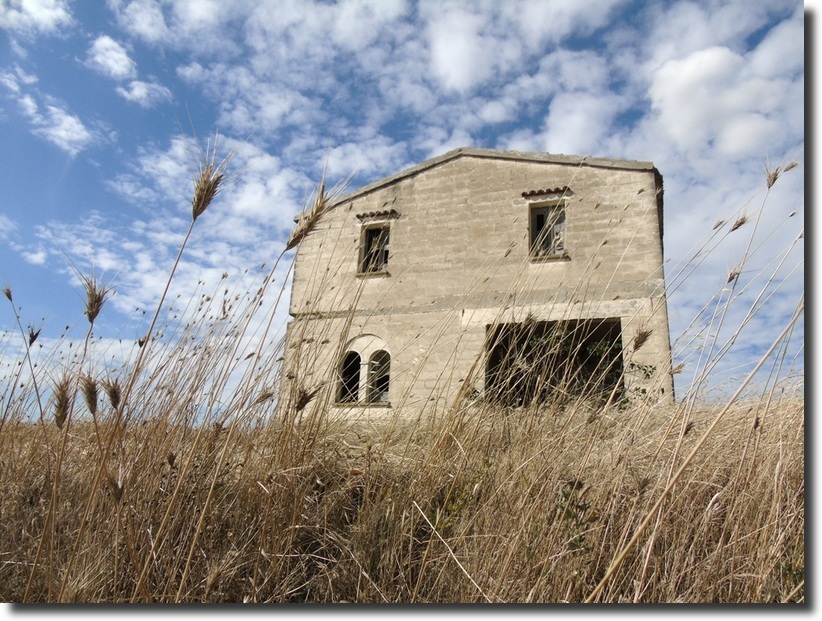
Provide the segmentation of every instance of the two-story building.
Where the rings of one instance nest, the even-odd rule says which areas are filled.
[[[633,394],[665,401],[673,399],[670,344],[663,273],[663,214],[662,177],[651,163],[536,153],[463,148],[442,155],[341,197],[315,215],[296,252],[285,358],[285,375],[305,394],[321,394],[335,413],[372,415],[392,411],[419,411],[467,400],[495,401],[510,407],[528,405],[559,397],[613,398]]]

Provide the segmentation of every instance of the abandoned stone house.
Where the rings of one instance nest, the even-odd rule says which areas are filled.
[[[651,163],[462,147],[331,201],[312,221],[296,252],[284,367],[286,375],[304,392],[321,392],[335,413],[373,415],[399,410],[416,411],[461,402],[496,402],[513,407],[526,406],[560,396],[612,398],[634,394],[665,401],[673,399],[670,345],[662,262],[662,177]]]

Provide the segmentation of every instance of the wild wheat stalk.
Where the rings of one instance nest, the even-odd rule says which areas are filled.
[[[192,204],[192,219],[173,264],[145,337],[147,346],[140,348],[128,381],[123,389],[118,408],[115,413],[115,419],[106,446],[106,453],[110,450],[117,435],[121,433],[120,424],[124,417],[130,395],[142,370],[143,362],[155,327],[175,274],[198,217],[204,213],[214,199],[224,181],[227,168],[237,149],[232,150],[219,164],[215,163],[217,145],[215,140],[213,148],[204,152],[202,158],[197,161],[197,175],[195,175]],[[63,580],[60,589],[60,599],[62,597],[92,510],[96,503],[97,495],[93,494],[89,497]],[[98,487],[105,471],[105,462],[101,460],[93,485],[94,490]],[[135,591],[142,589],[143,574],[138,581]],[[146,559],[146,569],[149,563]]]

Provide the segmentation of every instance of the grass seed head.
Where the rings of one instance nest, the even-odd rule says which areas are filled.
[[[86,405],[93,416],[97,413],[98,395],[98,386],[96,380],[89,376],[86,375],[81,378],[81,389]]]
[[[639,329],[636,334],[634,340],[634,351],[638,350],[646,343],[648,339],[652,334],[653,330],[649,329]]]
[[[28,327],[29,333],[29,346],[33,345],[39,336],[40,332],[41,332],[42,328],[35,330],[30,326]]]
[[[11,302],[13,302],[11,289],[8,287],[4,287],[3,292],[5,296]]]
[[[69,413],[71,398],[71,390],[70,381],[68,376],[64,376],[57,384],[54,389],[55,401],[55,411],[54,409],[55,422],[61,431],[64,424],[68,417]]]
[[[110,400],[113,409],[117,410],[119,406],[121,397],[121,389],[118,379],[107,381],[103,381],[103,387]]]
[[[194,179],[194,189],[192,201],[192,215],[194,222],[204,213],[216,196],[221,190],[226,180],[226,169],[237,151],[236,146],[218,163],[216,158],[217,140],[213,143],[206,147],[205,151],[200,150],[200,155],[197,159],[197,172]]]
[[[744,215],[735,221],[730,230],[732,232],[738,229],[748,222],[748,218],[749,219],[747,215]]]
[[[774,185],[781,175],[782,173],[790,171],[798,166],[798,162],[794,161],[787,165],[784,169],[780,166],[777,166],[773,169],[769,169],[766,164],[765,168],[766,172],[766,180],[767,188],[770,189]]]
[[[122,498],[123,494],[124,488],[123,484],[118,481],[112,476],[108,475],[107,479],[110,489],[115,501],[119,503]]]
[[[302,387],[299,387],[295,407],[296,411],[298,412],[302,411],[315,396],[319,392],[320,388],[318,387],[310,391]]]
[[[111,289],[108,287],[98,282],[96,278],[87,276],[81,276],[86,297],[86,309],[84,313],[92,325],[102,309],[107,296]]]
[[[224,178],[224,169],[222,165],[215,167],[213,161],[200,168],[198,175],[195,181],[194,195],[192,201],[192,216],[195,221],[209,206],[219,191]]]
[[[326,190],[325,181],[326,172],[324,168],[321,179],[311,202],[311,206],[301,214],[296,226],[290,235],[286,243],[286,250],[292,249],[299,244],[312,229],[321,216],[326,212],[330,205],[344,193],[354,173],[341,181],[329,191]]]

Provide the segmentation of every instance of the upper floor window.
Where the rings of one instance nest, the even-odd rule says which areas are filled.
[[[385,272],[387,268],[389,257],[389,232],[390,228],[388,224],[382,224],[375,226],[369,226],[363,230],[360,257],[360,261],[359,272],[365,274]]]
[[[564,256],[566,251],[565,237],[566,233],[566,223],[565,204],[562,200],[538,203],[532,203],[530,207],[530,255],[535,258],[548,258]]]

